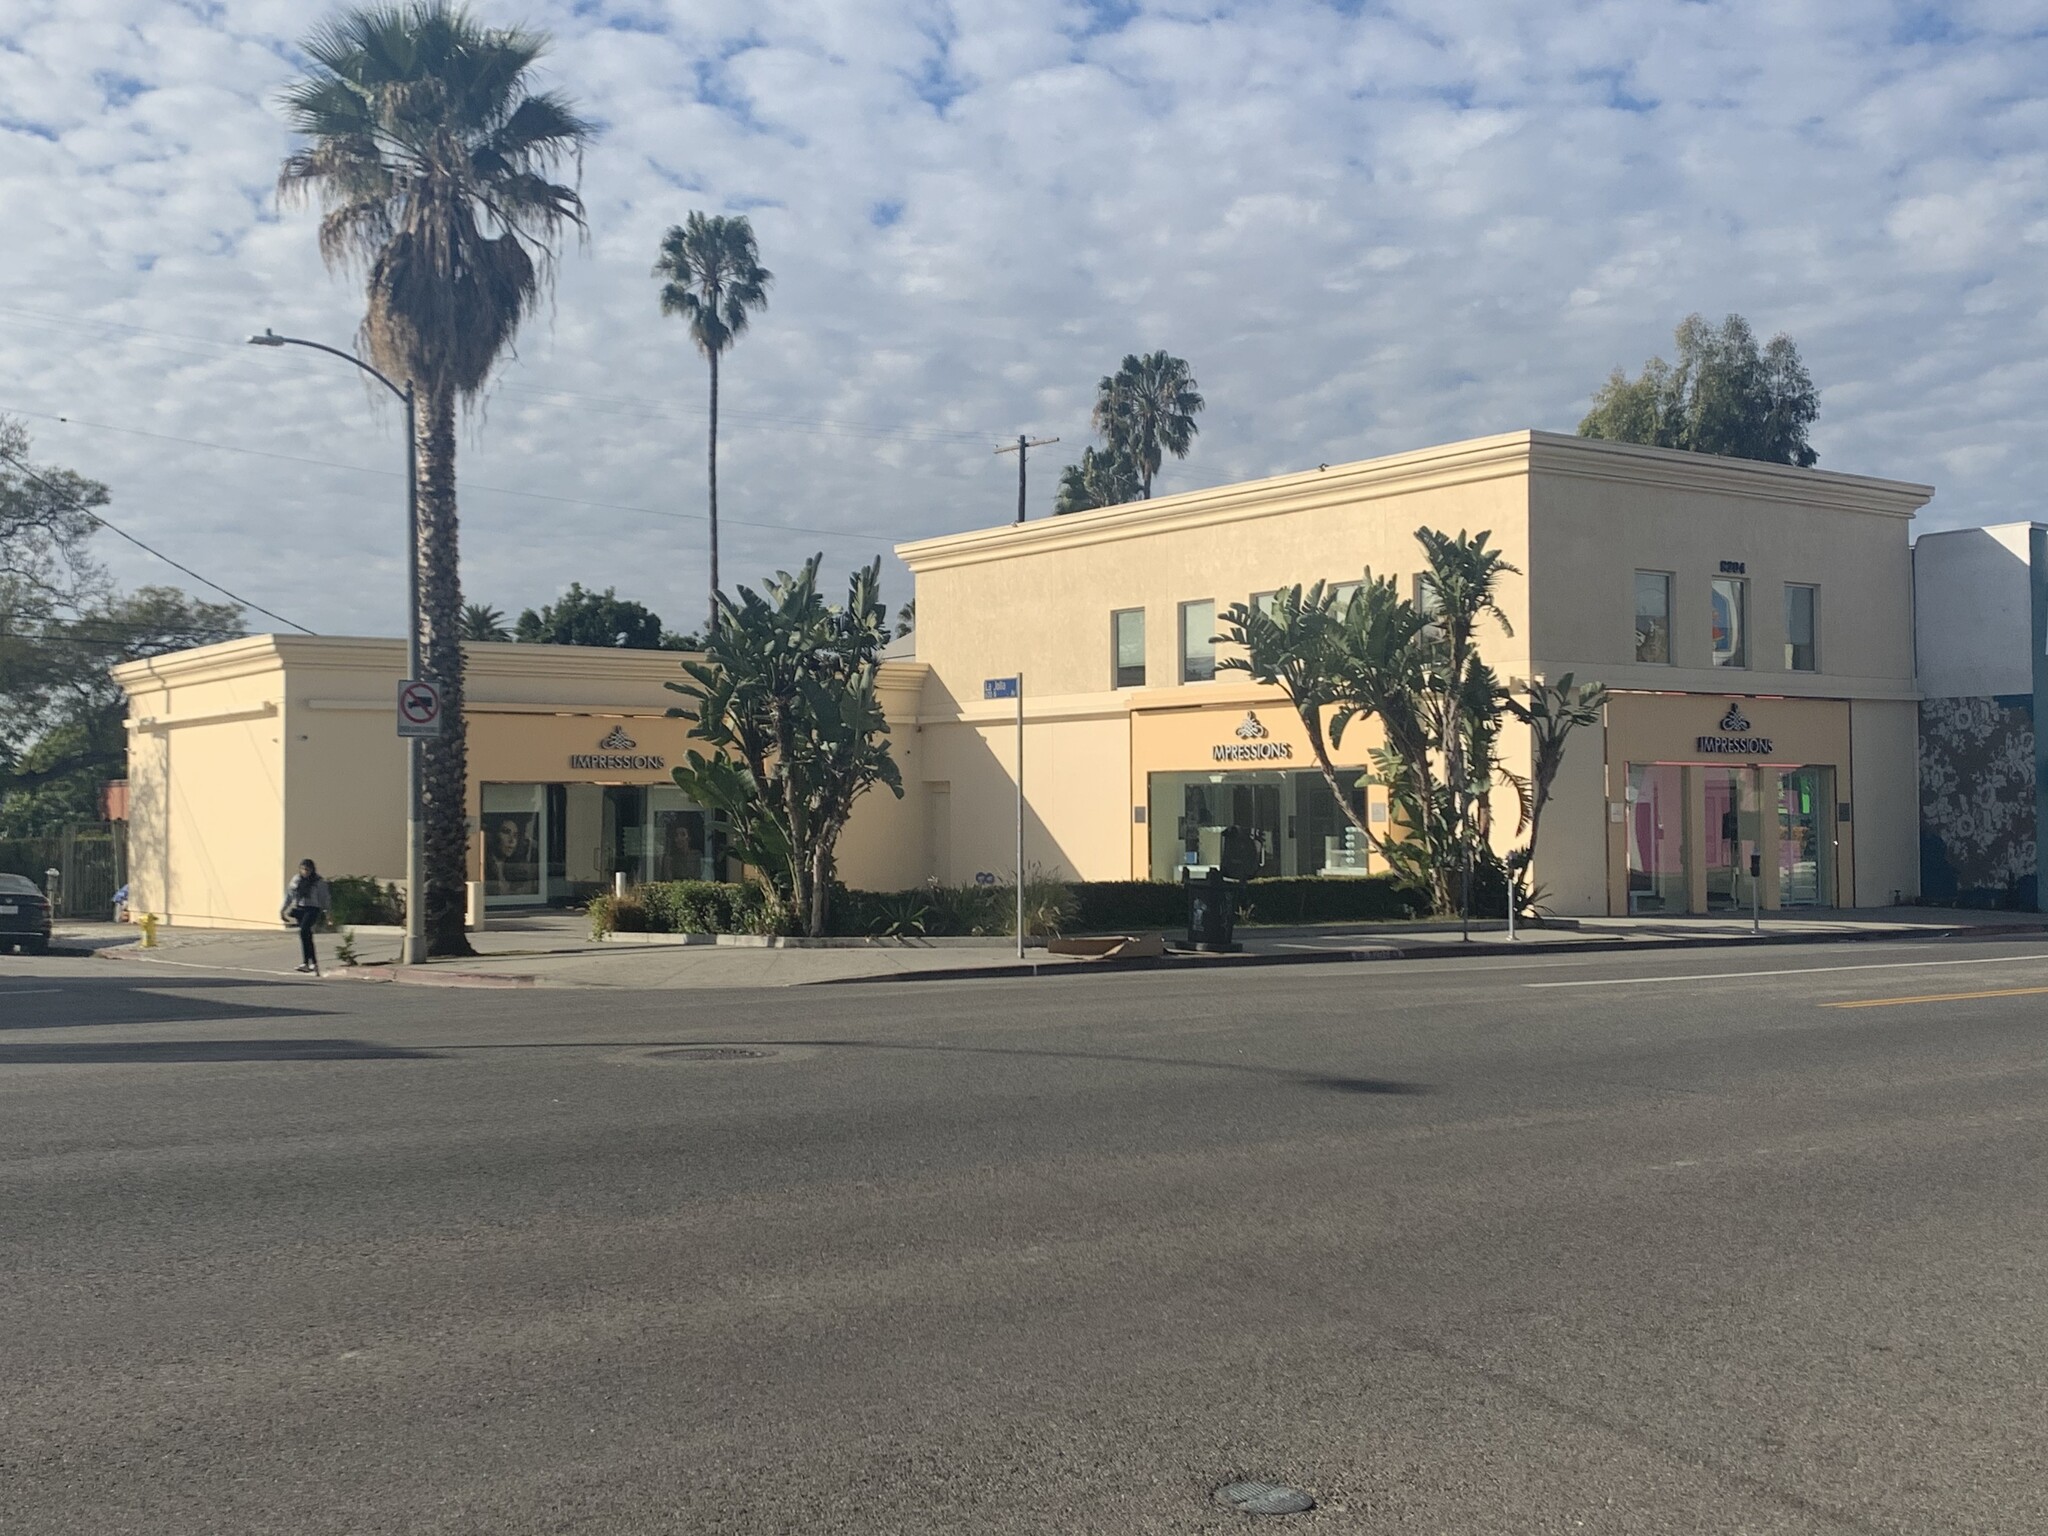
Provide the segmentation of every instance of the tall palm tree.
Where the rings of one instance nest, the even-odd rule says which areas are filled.
[[[683,225],[671,226],[664,236],[652,275],[664,279],[660,295],[661,313],[686,317],[691,337],[710,364],[709,478],[710,604],[707,635],[719,619],[718,527],[716,455],[718,430],[719,358],[747,330],[751,313],[765,307],[772,274],[760,265],[754,233],[746,216],[709,216],[692,210]]]
[[[576,188],[550,179],[565,162],[575,167],[594,132],[563,96],[536,88],[531,71],[548,44],[540,32],[485,27],[448,0],[345,10],[302,41],[311,66],[281,97],[286,122],[308,141],[284,162],[277,185],[284,200],[319,199],[321,253],[330,267],[364,272],[367,304],[358,340],[381,369],[417,388],[419,636],[425,673],[444,699],[444,735],[424,743],[425,925],[430,955],[469,953],[462,923],[468,847],[455,464],[455,406],[474,401],[519,328],[547,292],[561,235],[585,223]]]
[[[1127,453],[1137,470],[1142,500],[1150,498],[1153,480],[1167,453],[1185,459],[1198,432],[1194,417],[1205,405],[1186,361],[1161,350],[1145,355],[1126,355],[1116,373],[1100,380],[1092,421],[1110,449]]]

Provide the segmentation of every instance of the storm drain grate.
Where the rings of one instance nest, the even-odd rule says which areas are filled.
[[[1314,1509],[1315,1501],[1308,1493],[1290,1487],[1258,1481],[1237,1481],[1220,1486],[1215,1493],[1216,1501],[1241,1513],[1252,1515],[1278,1515],[1304,1512]]]
[[[660,1059],[713,1061],[763,1059],[776,1054],[771,1051],[729,1047],[689,1047],[657,1050],[649,1053],[652,1057]]]

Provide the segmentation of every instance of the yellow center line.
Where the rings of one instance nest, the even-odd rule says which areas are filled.
[[[1947,1002],[1980,999],[2048,994],[2048,987],[2028,987],[1903,997],[1832,1002],[1821,1005],[1832,1008],[1859,1008]]]

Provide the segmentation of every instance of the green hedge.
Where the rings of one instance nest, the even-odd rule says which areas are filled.
[[[335,928],[354,926],[403,926],[405,921],[405,900],[403,892],[394,884],[379,885],[373,877],[336,876],[327,878],[332,902],[330,921]]]
[[[1386,876],[1342,877],[1304,877],[1259,878],[1245,883],[1239,903],[1249,923],[1284,925],[1330,922],[1393,921],[1417,917],[1423,905],[1415,893]],[[1151,881],[1081,882],[1073,887],[1078,903],[1076,926],[1082,933],[1184,928],[1187,916],[1187,894],[1180,884]]]
[[[595,896],[588,905],[594,935],[613,932],[774,934],[784,931],[783,917],[760,885],[701,881],[659,882],[637,887],[622,898],[609,895]]]
[[[833,887],[829,928],[834,935],[920,937],[1014,934],[1016,888],[1006,885],[931,886],[896,892],[873,892]],[[669,882],[639,886],[625,897],[599,896],[589,903],[593,933],[620,932],[768,934],[799,931],[802,925],[788,921],[759,885],[704,882]],[[1181,885],[1155,881],[1067,882],[1033,878],[1025,886],[1026,924],[1032,934],[1171,931],[1185,926],[1188,900]],[[1271,878],[1247,882],[1241,898],[1247,921],[1271,925],[1400,920],[1420,915],[1420,899],[1387,876]]]

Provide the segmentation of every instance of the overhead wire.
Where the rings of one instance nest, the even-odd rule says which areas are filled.
[[[89,518],[98,525],[196,581],[247,608],[309,636],[318,633],[238,594],[167,555],[119,527],[83,502],[66,488],[47,478],[13,453],[0,448],[0,460],[12,465],[21,472],[67,502],[73,510]]]
[[[982,444],[1006,439],[1006,433],[917,424],[871,423],[761,411],[721,404],[720,418],[740,423],[778,427],[812,433],[932,443]],[[500,380],[492,391],[602,406],[607,414],[618,414],[621,407],[630,407],[649,420],[707,419],[709,410],[678,402],[666,410],[642,396],[626,397]],[[197,337],[124,323],[77,317],[66,317],[0,304],[0,318],[46,325],[119,332],[151,344],[184,343],[214,350],[187,355],[206,356],[240,344],[210,337]]]
[[[398,471],[150,431],[0,404],[0,413],[237,454],[396,479],[404,476]],[[463,481],[460,487],[471,491],[688,521],[708,521],[708,514],[682,510],[664,509]],[[899,536],[865,529],[828,529],[723,516],[720,523],[785,533],[798,533],[853,542],[894,543]]]

